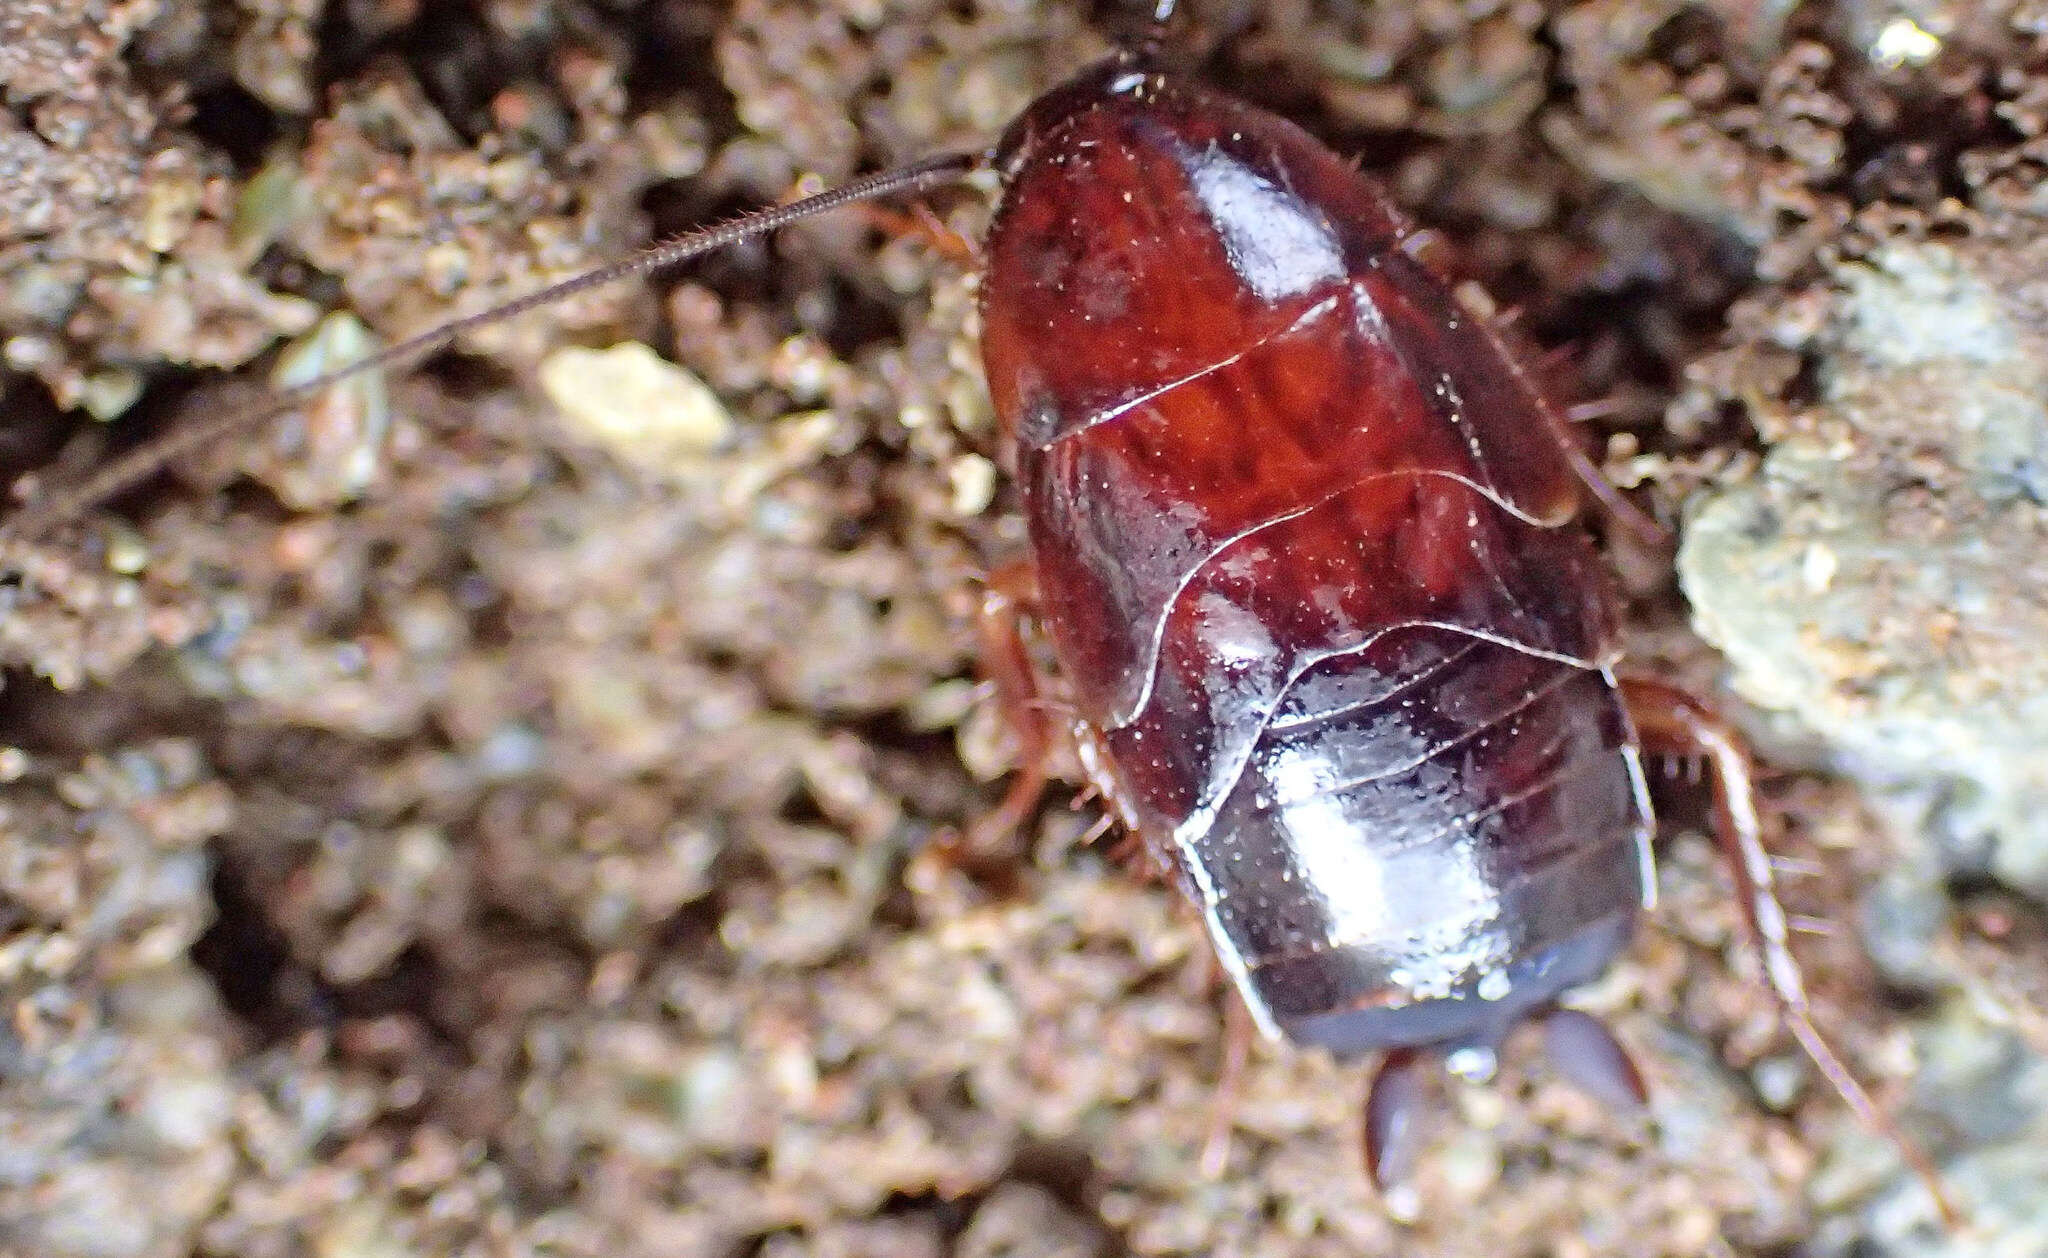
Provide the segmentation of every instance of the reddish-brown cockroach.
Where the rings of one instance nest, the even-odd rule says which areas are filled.
[[[986,161],[1002,176],[1003,196],[985,248],[983,361],[1029,525],[1030,562],[990,598],[992,659],[1034,755],[1013,801],[1033,797],[1050,737],[1017,634],[1021,611],[1049,638],[1081,763],[1113,811],[1196,905],[1237,995],[1266,1034],[1348,1055],[1384,1054],[1365,1107],[1367,1155],[1376,1180],[1398,1173],[1427,1062],[1483,1078],[1512,1026],[1540,1020],[1557,1063],[1598,1097],[1640,1103],[1643,1082],[1610,1033],[1558,999],[1608,968],[1652,898],[1651,812],[1640,762],[1643,748],[1706,757],[1715,769],[1718,830],[1767,979],[1798,1042],[1855,1111],[1892,1136],[1940,1199],[1933,1165],[1893,1128],[1814,1027],[1772,884],[1742,747],[1706,707],[1669,685],[1620,679],[1612,585],[1579,518],[1586,466],[1529,373],[1486,321],[1463,308],[1423,256],[1422,238],[1372,182],[1291,123],[1162,73],[1152,52],[1134,51],[1095,67],[1033,103],[987,158],[945,155],[687,237],[494,310],[458,321],[237,413],[172,434],[5,524],[18,537],[70,520],[187,451],[248,428],[344,378],[417,360],[475,329],[627,276],[660,268],[842,205],[949,183]]]

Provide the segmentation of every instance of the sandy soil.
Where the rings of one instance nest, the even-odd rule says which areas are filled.
[[[972,679],[973,576],[1018,546],[973,349],[974,276],[921,241],[850,213],[480,335],[451,354],[189,461],[57,541],[8,549],[0,607],[0,1251],[27,1256],[537,1254],[711,1258],[819,1256],[2041,1254],[2045,937],[2037,901],[1923,804],[1954,785],[1887,766],[1888,794],[1859,792],[1826,744],[1763,720],[1794,909],[1840,927],[1801,942],[1824,1022],[1973,1200],[1980,1233],[1942,1241],[1896,1161],[1802,1065],[1743,958],[1695,782],[1666,777],[1663,903],[1626,962],[1585,998],[1640,1052],[1657,1098],[1647,1121],[1608,1114],[1516,1053],[1494,1087],[1454,1087],[1412,1193],[1381,1202],[1359,1173],[1359,1068],[1258,1045],[1238,1096],[1218,1102],[1223,1018],[1198,926],[1169,892],[1121,871],[1057,795],[1000,879],[934,869],[918,856],[997,799],[1008,746]],[[393,341],[682,227],[913,156],[986,144],[1024,103],[1111,46],[1115,25],[1038,2],[512,0],[10,0],[0,30],[0,469],[58,483],[147,434],[261,395],[276,347]],[[1667,521],[1755,478],[1764,442],[1817,432],[1926,488],[1914,529],[1986,528],[2020,554],[2040,504],[1959,517],[1904,423],[1826,423],[1849,271],[1887,247],[1966,239],[1983,275],[2022,275],[2048,131],[2047,13],[2030,3],[1306,3],[1196,5],[1184,47],[1211,80],[1294,117],[1383,177],[1541,349],[1561,348],[1617,476]],[[1724,661],[1693,632],[1669,564],[1619,549],[1637,664],[1722,691]],[[671,397],[664,426],[633,428],[565,390],[564,369]],[[562,352],[642,341],[710,387],[704,395],[642,358]],[[931,202],[969,240],[987,219],[987,188]],[[1200,1165],[1221,1104],[1229,1152],[1218,1175]],[[1907,422],[1949,404],[1901,392]]]

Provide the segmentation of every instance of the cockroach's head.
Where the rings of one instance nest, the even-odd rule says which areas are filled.
[[[1158,92],[1166,83],[1148,55],[1124,50],[1090,66],[1062,84],[1041,95],[1007,127],[992,154],[991,164],[1006,180],[1030,158],[1034,148],[1081,116],[1118,100],[1142,99],[1148,92]]]

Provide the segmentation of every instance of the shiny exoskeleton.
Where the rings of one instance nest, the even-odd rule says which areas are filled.
[[[1216,950],[1263,1028],[1343,1053],[1422,1044],[1489,1054],[1513,1022],[1607,967],[1648,896],[1650,815],[1631,719],[1616,684],[1611,584],[1578,520],[1579,486],[1543,397],[1492,329],[1464,311],[1413,248],[1414,234],[1375,185],[1292,124],[1121,57],[1040,100],[1011,129],[997,155],[1006,193],[986,246],[983,347],[989,386],[1015,452],[1045,628],[1054,646],[1093,775],[1203,912]]]

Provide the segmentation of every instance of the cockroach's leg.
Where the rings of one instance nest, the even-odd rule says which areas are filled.
[[[1735,881],[1743,923],[1788,1028],[1814,1065],[1859,1118],[1889,1139],[1928,1189],[1945,1222],[1956,1228],[1961,1221],[1932,1159],[1869,1094],[1815,1024],[1800,968],[1789,947],[1790,922],[1774,891],[1772,863],[1763,836],[1764,821],[1757,804],[1751,757],[1741,736],[1725,718],[1685,690],[1646,678],[1625,678],[1620,685],[1647,752],[1700,757],[1711,767],[1715,816],[1714,832]]]
[[[1074,807],[1099,797],[1105,811],[1080,839],[1083,846],[1092,845],[1120,823],[1127,831],[1110,852],[1111,860],[1137,869],[1143,877],[1165,877],[1159,855],[1143,839],[1108,768],[1108,758],[1076,722],[1071,706],[1057,694],[1047,694],[1034,663],[1026,623],[1038,606],[1038,589],[1034,569],[1025,561],[1001,565],[984,577],[982,599],[975,616],[980,670],[1018,744],[1017,769],[1001,802],[961,834],[943,838],[929,849],[933,857],[961,867],[987,868],[1005,864],[1016,834],[1032,816],[1054,776],[1072,774],[1077,764],[1087,781]]]
[[[1016,863],[1012,840],[1037,807],[1049,781],[1060,737],[1070,737],[1053,717],[1050,706],[1041,695],[1023,623],[1037,598],[1035,578],[1028,562],[1004,564],[984,578],[981,602],[975,613],[979,670],[991,690],[1000,715],[1019,745],[1016,770],[1001,802],[960,831],[948,828],[935,834],[913,861],[907,877],[912,886],[934,886],[940,872],[967,872],[978,880],[1000,887],[1010,886]]]
[[[1562,408],[1561,414],[1567,423],[1576,425],[1613,417],[1623,409],[1621,399],[1611,396],[1595,398],[1574,403]]]
[[[1199,1162],[1200,1173],[1207,1180],[1219,1180],[1227,1168],[1238,1107],[1241,1102],[1251,1043],[1257,1031],[1242,999],[1211,953],[1216,985],[1221,986],[1224,1019],[1222,1049],[1210,1120]]]
[[[1112,863],[1143,875],[1151,873],[1150,850],[1142,835],[1132,830],[1127,830],[1108,848],[1107,857]],[[1114,814],[1105,812],[1099,822],[1088,833],[1098,840],[1115,824]]]
[[[876,229],[892,239],[912,238],[921,242],[947,261],[965,270],[978,271],[982,265],[981,251],[975,242],[950,227],[922,201],[914,201],[907,210],[875,202],[863,203],[861,212]]]
[[[1673,551],[1677,543],[1673,533],[1628,499],[1605,475],[1587,449],[1577,424],[1612,412],[1608,401],[1582,402],[1562,409],[1545,401],[1540,408],[1576,478],[1598,503],[1604,514],[1645,548],[1661,554]],[[1546,374],[1569,364],[1571,349],[1560,348],[1547,355],[1535,374]]]
[[[1548,405],[1542,409],[1549,416],[1567,460],[1583,486],[1592,494],[1607,515],[1645,547],[1658,552],[1670,551],[1675,545],[1674,535],[1630,500],[1606,478],[1599,467],[1587,453],[1564,415]]]
[[[1032,814],[1045,790],[1058,736],[1041,697],[1022,623],[1037,598],[1036,576],[1028,563],[1013,561],[989,574],[976,620],[982,672],[994,689],[996,702],[1019,743],[1018,769],[1000,805],[973,823],[965,839],[970,851],[987,854],[1012,836]]]

